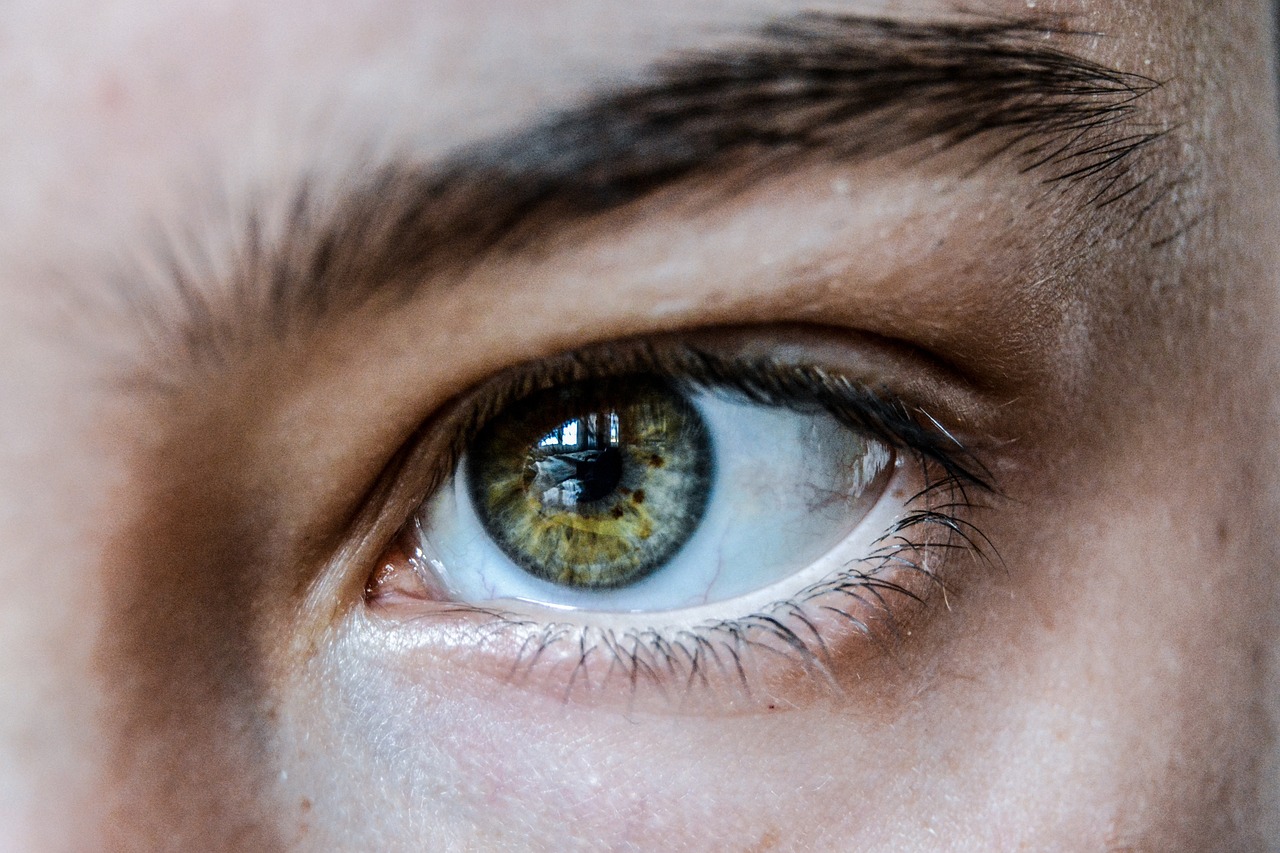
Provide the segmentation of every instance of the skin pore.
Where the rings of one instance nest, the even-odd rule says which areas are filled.
[[[559,0],[538,4],[43,4],[10,8],[0,114],[19,117],[0,151],[0,537],[8,594],[0,605],[0,847],[19,849],[1266,850],[1275,834],[1271,718],[1277,536],[1277,133],[1268,8],[1255,0],[1007,3],[751,2],[612,4]],[[525,637],[429,599],[394,544],[450,470],[442,461],[489,389],[568,353],[615,354],[636,340],[812,366],[893,397],[963,444],[995,488],[971,488],[953,519],[980,547],[915,549],[927,571],[899,576],[865,629],[822,622],[823,681],[773,633],[742,652],[746,676],[699,680],[672,644],[550,643],[532,660]],[[655,633],[682,618],[587,614],[565,620]],[[366,593],[371,575],[390,560],[401,598]]]

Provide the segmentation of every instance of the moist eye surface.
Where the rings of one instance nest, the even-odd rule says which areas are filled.
[[[821,375],[801,375],[793,388],[781,387],[777,393],[737,391],[768,371],[739,365],[705,382],[648,371],[569,380],[507,395],[469,436],[452,476],[424,503],[407,534],[405,557],[437,599],[465,603],[500,601],[580,612],[649,613],[703,607],[749,595],[763,598],[726,607],[725,613],[784,599],[847,568],[875,547],[871,535],[886,530],[908,496],[887,488],[899,469],[893,447],[813,401],[826,386]],[[861,529],[871,510],[883,503],[875,531]],[[844,388],[856,407],[865,392]]]
[[[633,583],[663,566],[687,542],[704,517],[711,486],[714,464],[711,442],[704,420],[683,394],[657,378],[635,377],[629,379],[580,382],[536,393],[504,411],[478,434],[468,455],[467,478],[471,501],[488,536],[516,565],[537,578],[578,589],[605,589]]]

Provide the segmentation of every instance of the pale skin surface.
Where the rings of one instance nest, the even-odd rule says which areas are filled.
[[[1002,158],[974,170],[964,150],[786,170],[708,204],[697,185],[549,234],[543,249],[478,264],[457,287],[430,289],[387,310],[349,311],[277,337],[243,333],[217,363],[186,370],[174,338],[187,321],[155,252],[162,232],[198,252],[194,288],[221,311],[244,210],[257,204],[272,235],[303,172],[329,193],[358,165],[405,150],[427,161],[560,108],[678,48],[696,47],[807,5],[784,3],[481,3],[11,4],[0,12],[0,328],[0,682],[0,849],[1262,850],[1277,836],[1271,775],[1277,495],[1280,182],[1268,9],[1252,0],[1039,3],[1099,37],[1052,35],[1065,51],[1170,82],[1143,100],[1140,120],[1174,132],[1147,150],[1149,172],[1180,187],[1135,228],[1122,206],[1097,213]],[[995,440],[985,460],[1006,497],[972,517],[999,550],[999,566],[961,559],[891,647],[833,637],[837,686],[814,688],[784,669],[752,702],[714,684],[683,703],[614,688],[569,691],[553,667],[514,683],[461,634],[401,633],[361,595],[381,545],[359,552],[349,523],[390,458],[451,397],[512,366],[623,337],[748,325],[755,341],[782,340],[782,325],[835,328],[840,358],[880,381],[922,388],[954,430]],[[844,12],[954,20],[942,3],[848,2]],[[877,358],[876,340],[935,355],[948,371]],[[149,293],[150,326],[119,295]],[[1028,3],[991,4],[982,11],[1023,14]]]

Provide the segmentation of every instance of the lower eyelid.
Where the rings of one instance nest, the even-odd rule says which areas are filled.
[[[852,537],[800,575],[738,599],[666,614],[579,614],[519,602],[497,601],[479,605],[401,596],[370,595],[366,617],[397,655],[424,667],[456,666],[474,675],[570,701],[670,711],[673,707],[692,713],[738,713],[797,705],[832,696],[861,681],[873,663],[905,642],[933,592],[944,583],[945,565],[960,552],[983,554],[980,537],[968,535],[955,507],[966,503],[962,486],[907,459],[890,485],[890,491]]]

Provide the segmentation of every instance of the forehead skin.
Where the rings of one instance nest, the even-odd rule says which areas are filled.
[[[1016,389],[1001,460],[1015,509],[991,519],[1009,573],[954,602],[936,647],[878,671],[869,690],[777,721],[660,718],[645,725],[602,711],[454,687],[437,677],[406,691],[372,677],[328,688],[366,649],[316,647],[291,657],[295,580],[272,568],[315,557],[427,399],[459,391],[439,377],[445,353],[459,381],[556,350],[563,342],[549,317],[511,318],[494,305],[524,306],[501,268],[477,273],[495,284],[470,299],[410,306],[394,321],[355,320],[319,330],[311,347],[250,347],[223,374],[190,380],[162,401],[136,392],[129,369],[154,354],[153,330],[128,320],[138,302],[174,317],[150,248],[176,234],[216,273],[233,243],[234,215],[258,202],[285,208],[301,175],[327,184],[394,149],[431,160],[573,104],[588,91],[633,79],[656,59],[814,5],[797,2],[11,3],[0,12],[0,848],[24,849],[419,849],[427,837],[442,846],[516,849],[564,833],[563,802],[586,838],[607,849],[653,849],[686,838],[689,849],[1266,849],[1277,513],[1276,272],[1280,270],[1275,110],[1268,10],[1263,2],[1039,2],[1077,35],[1061,42],[1098,63],[1164,80],[1142,118],[1171,133],[1152,155],[1155,173],[1175,186],[1149,230],[1085,226],[1005,165],[958,184],[948,201],[975,210],[990,197],[992,222],[964,221],[946,233],[950,252],[918,265],[905,262],[933,232],[935,175],[873,162],[851,173],[864,209],[848,214],[861,238],[806,211],[780,179],[704,216],[706,238],[670,244],[635,222],[584,228],[583,247],[523,268],[521,280],[571,292],[605,267],[620,295],[608,317],[583,317],[608,337],[715,322],[761,322],[790,311],[798,323],[843,310],[919,337],[913,316],[998,317],[1006,334],[940,320],[934,343],[990,380]],[[716,233],[756,234],[782,210],[825,242],[865,238],[867,224],[893,238],[859,246],[876,296],[833,287],[829,304],[769,284],[769,268],[740,269]],[[965,21],[965,14],[927,2],[821,4],[876,15]],[[931,303],[919,282],[946,280],[950,257],[995,284]],[[726,279],[689,286],[687,271],[714,257]],[[988,3],[980,13],[1018,16],[1035,4]],[[468,346],[424,329],[466,329]],[[388,387],[420,386],[396,408]],[[585,781],[587,769],[606,768],[606,783]]]

